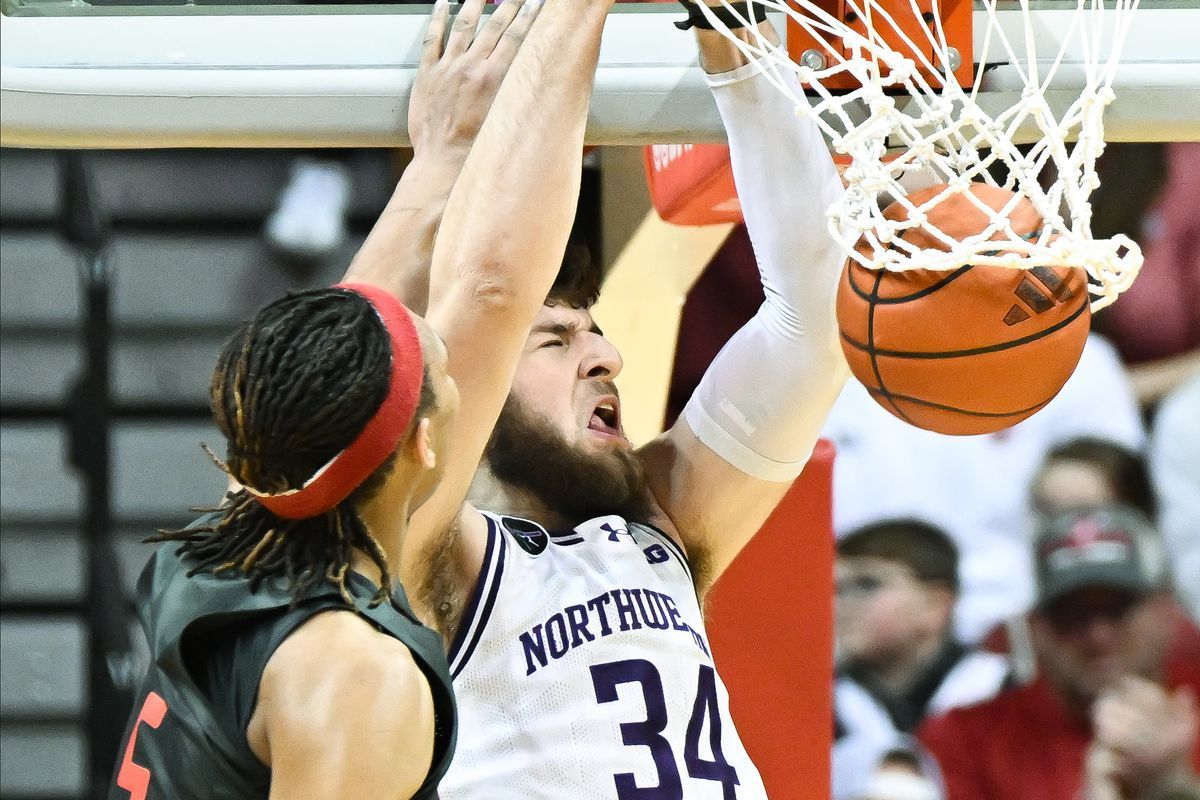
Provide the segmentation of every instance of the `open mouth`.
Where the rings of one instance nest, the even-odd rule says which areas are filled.
[[[606,435],[621,437],[619,403],[615,397],[606,397],[601,399],[593,409],[587,428]]]

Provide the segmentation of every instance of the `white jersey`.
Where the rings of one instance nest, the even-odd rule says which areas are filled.
[[[625,800],[632,798],[739,800],[766,798],[764,787],[737,734],[728,711],[728,694],[715,670],[689,568],[677,544],[661,531],[613,516],[595,518],[565,533],[552,533],[525,519],[488,514],[488,544],[481,574],[449,654],[459,712],[459,734],[455,757],[439,788],[442,800],[530,800],[536,798],[580,800]]]
[[[897,729],[887,708],[852,677],[840,676],[834,682],[834,703],[837,731],[832,752],[832,800],[854,800],[868,795],[872,779],[883,756],[894,748],[919,749],[913,738]],[[931,718],[952,709],[985,701],[996,695],[1003,686],[1009,671],[1009,661],[1000,655],[979,651],[970,651],[965,653],[943,677],[925,706],[923,718]]]

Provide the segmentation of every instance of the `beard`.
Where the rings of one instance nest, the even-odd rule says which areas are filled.
[[[567,518],[573,526],[599,516],[618,515],[631,522],[648,522],[653,514],[644,469],[632,451],[622,448],[595,454],[582,452],[565,439],[545,417],[527,408],[510,394],[497,421],[485,457],[493,476],[502,483],[527,493],[551,510]]]

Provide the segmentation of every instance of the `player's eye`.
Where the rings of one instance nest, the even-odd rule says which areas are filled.
[[[546,340],[538,345],[538,349],[550,347],[566,346],[566,337],[556,336]]]

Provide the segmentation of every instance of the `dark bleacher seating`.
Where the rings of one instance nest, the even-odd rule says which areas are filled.
[[[305,271],[286,266],[269,251],[259,232],[288,176],[289,151],[160,151],[89,153],[103,204],[113,218],[113,381],[117,414],[112,427],[113,512],[122,583],[128,592],[150,549],[137,541],[155,528],[186,523],[189,508],[215,502],[224,481],[198,446],[202,440],[218,447],[220,437],[207,419],[207,384],[212,362],[223,338],[254,306],[288,289],[336,280],[391,189],[392,155],[382,150],[342,153],[354,177],[353,235],[337,255]],[[85,547],[79,532],[84,484],[68,464],[68,435],[61,415],[66,393],[80,367],[80,263],[55,230],[59,163],[54,152],[0,150],[0,543],[0,651],[4,656],[0,693],[0,794],[5,800],[84,797],[85,787],[86,630],[79,613],[85,586]]]

